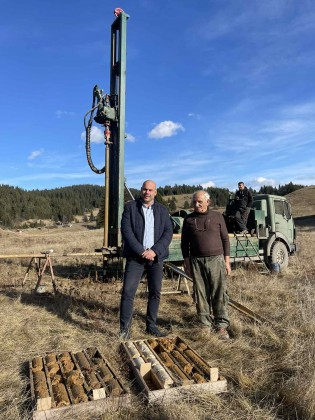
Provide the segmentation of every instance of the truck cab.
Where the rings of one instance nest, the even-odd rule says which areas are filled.
[[[296,242],[296,230],[290,204],[285,197],[266,194],[259,194],[254,197],[253,204],[248,220],[248,228],[250,232],[254,231],[259,241],[259,247],[264,249],[264,253],[265,261],[270,264],[279,264],[281,268],[286,268],[288,264],[289,255],[292,255],[297,249]]]

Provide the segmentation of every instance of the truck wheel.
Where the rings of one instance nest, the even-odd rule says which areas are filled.
[[[286,269],[288,265],[289,259],[288,251],[284,243],[279,241],[276,241],[272,247],[271,252],[271,264],[279,264],[280,268],[280,270]]]

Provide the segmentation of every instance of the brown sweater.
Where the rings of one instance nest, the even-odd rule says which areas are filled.
[[[181,243],[182,252],[184,258],[192,256],[192,257],[211,256],[221,255],[228,256],[230,255],[230,245],[227,228],[223,216],[219,213],[209,209],[208,212],[200,214],[201,213],[194,212],[186,216],[183,226],[182,232]]]

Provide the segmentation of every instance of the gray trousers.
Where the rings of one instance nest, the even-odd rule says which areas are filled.
[[[196,302],[197,312],[201,322],[207,326],[212,327],[214,322],[215,327],[221,328],[222,327],[227,328],[229,324],[228,312],[227,308],[228,304],[227,285],[227,279],[225,263],[223,255],[218,256],[200,257],[191,257],[191,261],[194,283],[194,289]],[[214,317],[212,322],[211,313]]]

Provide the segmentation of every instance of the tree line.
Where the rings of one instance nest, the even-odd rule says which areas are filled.
[[[190,186],[185,184],[181,185],[174,184],[176,186],[171,186],[159,187],[157,191],[160,193],[161,197],[166,196],[172,196],[171,200],[176,201],[176,195],[187,194],[192,194],[198,190],[206,190],[210,195],[213,205],[219,207],[224,207],[228,200],[229,196],[234,193],[225,188],[209,187],[205,189],[200,185],[194,185]],[[249,188],[253,194],[268,194],[275,195],[284,196],[294,191],[305,187],[304,185],[296,184],[291,182],[282,186],[280,184],[278,187],[268,186],[262,186],[258,191],[254,189]]]
[[[0,226],[5,227],[17,227],[22,225],[26,220],[35,219],[49,219],[55,222],[60,222],[64,223],[73,221],[76,215],[84,215],[96,208],[100,208],[102,213],[104,198],[104,186],[86,184],[88,185],[77,185],[52,189],[26,191],[18,187],[13,187],[6,185],[0,185]],[[203,189],[201,185],[169,185],[158,188],[157,200],[168,207],[170,211],[175,211],[177,207],[176,196],[182,194],[192,194],[194,191]],[[291,183],[276,187],[268,186],[262,186],[259,191],[252,190],[253,194],[260,193],[279,195],[286,195],[305,186]],[[212,187],[209,187],[205,190],[210,194],[213,206],[218,207],[225,207],[231,193],[228,189]],[[130,193],[125,189],[124,201],[139,197],[141,191],[137,189],[129,188]],[[190,203],[187,201],[183,207],[190,208]]]
[[[291,182],[282,186],[275,187],[269,186],[262,186],[259,191],[260,194],[268,194],[284,196],[297,190],[305,187],[304,185],[294,184]]]
[[[93,185],[78,185],[47,190],[37,190],[27,191],[17,187],[13,187],[5,185],[0,185],[0,226],[5,227],[14,227],[22,225],[23,221],[33,219],[49,219],[58,222],[69,222],[73,220],[76,215],[82,215],[87,211],[100,207],[104,191],[104,187]]]

